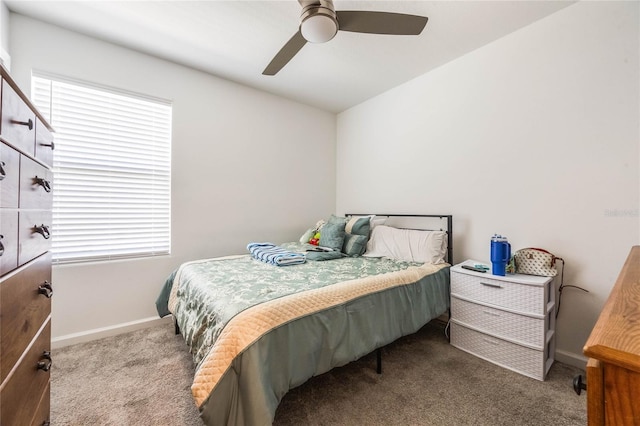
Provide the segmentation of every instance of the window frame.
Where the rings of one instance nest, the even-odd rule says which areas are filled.
[[[40,71],[33,71],[31,81],[31,95],[32,101],[54,129],[55,147],[53,154],[53,201],[52,250],[54,264],[95,262],[169,255],[171,251],[171,165],[173,105],[171,101]],[[83,119],[77,120],[73,110],[80,110],[88,114]],[[139,116],[132,114],[137,109],[141,110]],[[63,96],[60,90],[69,90]]]

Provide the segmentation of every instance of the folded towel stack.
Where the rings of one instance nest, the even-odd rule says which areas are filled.
[[[278,266],[285,266],[305,263],[306,259],[305,255],[301,253],[297,253],[289,251],[272,243],[249,243],[247,248],[253,258],[271,264]]]

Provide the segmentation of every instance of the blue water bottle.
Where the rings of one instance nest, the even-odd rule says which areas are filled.
[[[506,266],[510,259],[511,255],[511,247],[507,240],[507,238],[495,233],[491,240],[491,251],[492,273],[493,275],[504,276],[506,275]]]

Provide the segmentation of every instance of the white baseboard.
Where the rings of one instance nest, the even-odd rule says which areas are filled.
[[[95,340],[129,332],[150,327],[164,323],[172,324],[172,316],[167,316],[163,318],[150,317],[139,320],[118,324],[112,326],[99,328],[52,338],[51,347],[54,349]]]
[[[555,350],[555,360],[574,367],[586,370],[587,359],[585,356],[564,351],[560,350]]]

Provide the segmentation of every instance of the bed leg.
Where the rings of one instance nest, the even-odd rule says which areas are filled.
[[[176,319],[174,317],[174,324],[175,334],[178,335],[180,334],[180,330]]]
[[[381,374],[382,372],[382,357],[381,348],[379,348],[376,350],[377,360],[377,369],[376,367],[377,374]]]

